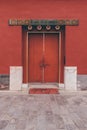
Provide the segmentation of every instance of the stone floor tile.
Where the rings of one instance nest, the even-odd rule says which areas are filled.
[[[87,130],[87,93],[81,94],[83,93],[77,94],[78,93],[63,94],[65,93],[61,94],[55,95],[57,94],[49,95],[45,95],[47,94],[41,95],[42,94],[36,95],[24,95],[20,94],[20,95],[9,94],[5,93],[7,94],[0,95],[0,130]]]

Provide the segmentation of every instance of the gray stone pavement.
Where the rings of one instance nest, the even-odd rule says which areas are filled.
[[[29,95],[25,93],[17,92],[0,92],[0,130],[87,130],[87,93],[86,91],[84,92],[63,92],[57,95],[44,95],[46,94],[40,95],[41,94],[35,95]]]

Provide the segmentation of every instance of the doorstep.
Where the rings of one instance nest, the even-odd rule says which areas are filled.
[[[59,94],[59,90],[57,85],[55,84],[31,84],[29,85],[29,89],[28,93],[31,94]]]

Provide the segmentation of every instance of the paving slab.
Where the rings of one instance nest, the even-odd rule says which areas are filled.
[[[45,95],[39,94],[29,95],[29,94],[17,92],[0,92],[0,130],[87,130],[87,92],[79,92],[70,92],[64,93],[64,92],[57,95],[58,94],[49,94],[51,95],[43,94]]]

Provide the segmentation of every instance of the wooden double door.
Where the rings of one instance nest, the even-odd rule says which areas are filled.
[[[57,34],[44,33],[38,34],[32,33],[34,34],[28,34],[28,51],[29,49],[28,54],[28,81],[31,82],[58,82],[59,70],[59,36],[58,32]]]

